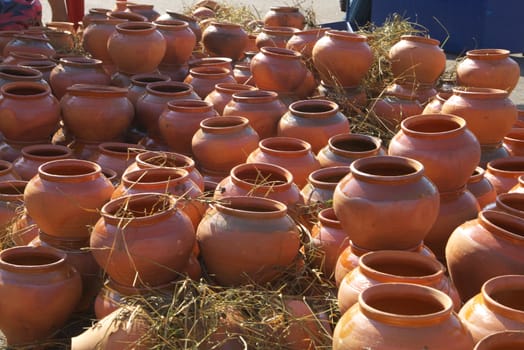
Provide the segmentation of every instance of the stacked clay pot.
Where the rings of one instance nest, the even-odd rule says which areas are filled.
[[[61,159],[73,158],[72,150],[65,146],[48,144],[40,144],[38,145],[32,145],[22,148],[20,157],[19,157],[13,161],[13,167],[18,174],[23,180],[28,181],[36,175],[37,175],[39,166],[49,161]]]
[[[495,159],[489,162],[486,167],[485,176],[493,186],[497,194],[508,192],[518,184],[518,180],[521,175],[524,175],[524,157],[520,156],[511,156],[503,158]]]
[[[494,202],[497,196],[497,194],[494,188],[492,183],[485,177],[485,171],[482,167],[478,166],[473,173],[468,181],[467,185],[467,190],[473,194],[477,200],[481,209],[487,205]]]

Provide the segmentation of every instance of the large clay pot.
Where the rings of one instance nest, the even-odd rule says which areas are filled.
[[[480,144],[472,132],[467,129],[465,120],[454,115],[436,114],[429,115],[425,114],[410,117],[402,121],[400,131],[394,136],[390,142],[388,150],[388,155],[402,156],[416,159],[424,165],[425,175],[436,185],[440,192],[455,191],[465,185],[479,162],[481,154]]]
[[[330,137],[326,146],[325,146],[317,153],[317,157],[322,167],[344,166],[348,166],[356,159],[380,155],[385,155],[385,151],[382,147],[382,140],[376,137],[364,134],[358,134],[344,133]]]
[[[122,6],[122,9],[119,9],[108,12],[107,15],[109,19],[117,18],[118,19],[124,19],[130,21],[144,22],[149,20],[146,17],[138,13],[125,11],[126,7],[125,5],[128,1],[119,1],[117,0],[116,3],[124,3],[124,6]]]
[[[3,51],[3,55],[7,56],[13,51],[21,51],[31,53],[35,53],[42,54],[48,57],[53,57],[56,53],[56,51],[50,43],[50,41],[48,38],[41,36],[26,34],[18,34],[14,35],[13,39],[6,44]]]
[[[39,166],[49,161],[61,159],[73,158],[72,150],[65,146],[48,144],[40,144],[36,145],[32,145],[24,147],[21,152],[21,156],[13,161],[13,167],[23,180],[28,181],[36,175],[37,175]]]
[[[385,127],[394,132],[400,131],[400,125],[403,120],[411,116],[419,115],[423,112],[423,107],[418,100],[410,96],[389,96],[387,95],[374,100],[370,106],[371,110]]]
[[[151,193],[144,193],[125,196],[112,200],[102,207],[100,218],[95,225],[90,240],[90,246],[94,257],[97,262],[114,281],[126,286],[156,286],[167,283],[176,279],[180,270],[185,266],[192,251],[195,240],[195,233],[190,220],[182,211],[177,210],[176,201],[167,194]]]
[[[336,103],[328,100],[314,99],[293,102],[289,107],[288,112],[281,117],[278,124],[277,135],[283,137],[290,137],[299,138],[307,142],[311,145],[312,151],[316,154],[326,145],[331,137],[335,135],[350,132],[350,124],[348,118],[340,112],[339,107]]]
[[[30,180],[24,192],[24,202],[28,213],[42,231],[51,236],[67,238],[84,238],[89,237],[91,227],[99,217],[99,210],[109,199],[113,191],[113,187],[109,180],[103,176],[99,165],[88,161],[71,159],[65,159],[48,162],[39,167],[38,174]],[[52,207],[48,203],[53,203]]]
[[[373,349],[384,350],[399,348],[406,350],[418,350],[424,347],[441,350],[450,348],[464,350],[473,348],[474,342],[469,331],[453,311],[453,303],[450,297],[440,291],[429,287],[405,283],[384,283],[369,287],[363,291],[359,297],[358,302],[345,313],[338,322],[333,335],[333,350],[360,350],[373,343]]]
[[[331,205],[336,187],[341,180],[350,173],[350,168],[346,164],[341,166],[335,166],[318,169],[311,172],[308,177],[308,183],[302,188],[301,192],[304,198],[306,205],[310,205],[324,207],[331,207]]]
[[[358,34],[335,30],[328,30],[324,36],[318,40],[313,48],[312,55],[314,64],[320,74],[322,81],[331,86],[352,87],[359,85],[371,66],[373,58],[372,53],[365,36]],[[351,56],[351,61],[346,58]]]
[[[194,17],[168,10],[166,10],[164,14],[157,18],[157,20],[180,20],[188,23],[189,27],[195,35],[197,44],[201,41],[202,35],[202,31],[197,19]]]
[[[3,85],[0,89],[1,94],[0,99],[0,131],[6,139],[16,142],[24,142],[45,143],[49,141],[56,130],[57,130],[60,117],[60,106],[58,101],[51,93],[50,87],[46,84],[35,82],[14,82]]]
[[[424,166],[419,162],[409,158],[393,156],[377,156],[358,159],[350,165],[351,172],[337,184],[333,199],[333,208],[343,227],[354,243],[360,247],[373,250],[384,249],[407,249],[413,247],[423,240],[437,219],[439,208],[439,198],[437,188],[424,174]]]
[[[115,64],[119,72],[130,74],[149,73],[157,69],[165,54],[166,50],[166,40],[161,33],[157,30],[155,25],[149,22],[129,22],[117,24],[116,31],[108,37],[107,47],[110,57]]]
[[[300,12],[300,8],[295,6],[271,6],[269,11],[264,14],[263,21],[265,27],[272,26],[283,26],[292,27],[296,28],[300,30],[304,28],[305,24],[305,16]]]
[[[488,179],[493,186],[497,194],[508,192],[515,186],[517,185],[519,176],[524,175],[524,157],[512,156],[510,157],[501,158],[490,161],[487,165],[487,168],[484,176]]]
[[[444,104],[451,95],[451,93],[438,92],[425,106],[423,111],[422,114],[436,114],[441,113],[443,104]]]
[[[82,27],[87,28],[93,19],[102,19],[107,18],[107,13],[111,11],[110,9],[104,8],[90,8],[86,14],[82,17]]]
[[[249,85],[245,85],[240,83],[219,83],[215,85],[214,90],[207,95],[204,100],[212,103],[214,108],[219,114],[219,115],[223,115],[224,109],[227,104],[233,99],[233,95],[240,92],[245,91],[250,91],[255,90],[255,87]]]
[[[37,70],[42,73],[42,77],[44,81],[46,81],[49,85],[50,81],[50,76],[51,72],[57,65],[57,63],[49,59],[47,60],[38,60],[34,61],[30,60],[24,60],[19,62],[18,64],[19,66]]]
[[[483,210],[479,214],[477,219],[468,221],[457,227],[451,235],[446,246],[446,258],[450,276],[458,290],[462,300],[466,301],[477,294],[483,284],[489,279],[496,276],[507,274],[524,274],[524,258],[521,253],[524,245],[524,219],[502,212],[487,210]],[[484,268],[478,269],[480,263]]]
[[[446,294],[452,299],[454,311],[458,312],[462,304],[457,291],[449,279],[445,274],[446,268],[434,258],[425,256],[415,252],[384,250],[367,253],[360,257],[358,267],[346,275],[341,282],[338,291],[337,297],[340,310],[342,314],[357,302],[360,293],[371,286],[384,283],[409,283],[421,285],[434,288],[441,291]]]
[[[41,247],[15,247],[0,251],[0,302],[2,310],[0,321],[0,329],[5,336],[9,346],[40,342],[50,337],[63,326],[71,315],[81,296],[82,283],[78,272],[66,262],[66,255],[53,249]]]
[[[307,59],[312,59],[312,54],[313,48],[316,43],[320,38],[324,36],[328,28],[312,28],[314,29],[303,30],[295,32],[286,44],[286,48],[292,50],[299,52]]]
[[[98,145],[98,152],[93,155],[90,160],[100,165],[104,169],[108,168],[116,172],[117,178],[120,179],[125,170],[134,162],[137,154],[144,151],[144,147],[140,145],[127,143],[115,142],[105,142]]]
[[[459,317],[470,330],[475,342],[479,342],[483,338],[496,332],[511,330],[515,330],[524,331],[524,307],[519,296],[524,290],[524,276],[520,275],[516,275],[504,274],[490,279],[483,284],[481,289],[470,299],[464,304],[459,313]]]
[[[478,202],[480,208],[484,208],[487,205],[494,202],[497,196],[497,194],[493,186],[489,180],[485,176],[485,171],[482,167],[478,166],[473,173],[468,181],[467,185],[467,190],[473,194],[476,198]]]
[[[126,22],[128,20],[112,18],[100,18],[98,19],[93,19],[89,25],[84,23],[85,28],[83,33],[82,42],[82,46],[93,58],[101,60],[106,67],[110,67],[114,64],[108,51],[107,44],[109,37],[116,32],[116,25]]]
[[[255,90],[257,91],[244,91],[233,94],[233,99],[224,107],[223,116],[236,115],[240,115],[249,119],[250,124],[257,133],[261,140],[267,138],[276,136],[278,123],[281,117],[286,113],[287,109],[286,105],[280,100],[277,93],[273,91]]]
[[[493,333],[481,339],[475,346],[474,350],[499,350],[504,349],[513,350],[517,350],[524,347],[524,332],[519,330],[520,331],[501,331]]]
[[[256,45],[260,50],[264,47],[274,47],[285,48],[287,47],[287,43],[294,34],[298,29],[292,27],[280,26],[264,26],[256,38]]]
[[[235,166],[244,163],[251,152],[258,147],[259,139],[258,135],[250,125],[248,119],[240,116],[218,116],[204,119],[200,123],[200,128],[196,131],[192,137],[191,144],[192,154],[199,165],[202,169],[220,172],[228,172]],[[183,123],[179,123],[176,128],[180,128]]]
[[[146,17],[147,21],[152,22],[156,20],[157,20],[160,15],[160,13],[155,10],[153,4],[143,4],[133,3],[129,2],[126,6],[126,11],[137,13],[145,17]]]
[[[430,83],[421,83],[417,81],[412,81],[401,79],[397,79],[392,84],[388,85],[384,93],[384,94],[388,95],[397,96],[409,96],[414,98],[418,101],[424,106],[438,93],[434,85]]]
[[[205,99],[206,96],[214,90],[217,84],[226,83],[236,83],[235,78],[231,74],[231,70],[226,68],[210,66],[201,66],[199,67],[191,68],[188,75],[184,81],[190,84],[201,99]]]
[[[221,22],[214,21],[210,23],[202,33],[202,43],[206,51],[212,56],[228,57],[235,61],[240,59],[242,56],[248,41],[248,34],[242,27],[240,24]]]
[[[255,197],[226,197],[220,202],[214,204],[205,214],[197,230],[197,238],[201,251],[201,256],[209,274],[221,285],[232,286],[253,282],[262,284],[271,281],[281,274],[285,268],[290,267],[297,257],[300,245],[299,233],[296,224],[287,214],[286,206],[280,202],[265,198]]]
[[[0,67],[0,87],[10,82],[36,82],[48,85],[47,83],[43,78],[43,74],[37,70],[32,68],[19,66],[15,65],[5,65],[1,64]]]
[[[457,84],[461,86],[472,87],[479,87],[501,89],[510,92],[514,89],[517,84],[520,77],[520,68],[517,62],[510,57],[510,51],[503,49],[477,49],[475,50],[470,50],[466,52],[466,58],[459,63],[456,68],[457,80]]]
[[[389,59],[391,62],[391,69],[395,77],[418,82],[431,84],[437,81],[437,80],[444,71],[446,66],[446,57],[444,52],[439,46],[440,42],[435,39],[413,35],[402,35],[400,41],[393,45],[389,51]]]
[[[172,80],[168,75],[153,73],[145,73],[143,74],[138,74],[131,76],[131,84],[128,88],[128,93],[127,97],[133,104],[135,106],[138,99],[140,97],[146,92],[146,87],[149,83],[158,82],[166,82]]]
[[[166,52],[161,63],[163,65],[181,65],[187,63],[191,55],[196,44],[196,38],[188,23],[180,20],[157,20],[153,22],[157,27],[158,31],[166,38]]]

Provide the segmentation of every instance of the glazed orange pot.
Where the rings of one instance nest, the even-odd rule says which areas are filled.
[[[299,52],[303,55],[304,58],[309,59],[312,57],[313,48],[317,41],[322,37],[323,37],[327,30],[330,30],[327,28],[313,28],[315,29],[302,30],[295,32],[288,41],[285,48]]]
[[[512,156],[510,157],[501,158],[490,161],[487,165],[487,168],[484,176],[488,179],[493,186],[497,194],[508,192],[515,186],[517,185],[519,176],[524,175],[524,157]]]
[[[213,21],[206,28],[202,33],[202,43],[206,51],[212,56],[217,56],[228,57],[236,61],[241,58],[248,41],[248,34],[239,24]]]
[[[233,99],[233,95],[240,92],[245,91],[250,91],[255,90],[255,87],[238,83],[219,83],[215,85],[215,89],[207,95],[204,100],[212,103],[214,108],[219,114],[219,115],[223,115],[224,109],[227,104]]]
[[[265,27],[270,26],[282,26],[293,27],[299,29],[303,29],[305,25],[305,16],[300,12],[300,8],[295,6],[272,6],[268,12],[266,12],[263,18],[263,22]]]
[[[285,48],[287,47],[287,43],[294,34],[298,29],[292,27],[284,26],[264,26],[259,33],[256,38],[256,46],[260,49],[264,47],[274,47]]]
[[[487,205],[494,202],[496,198],[497,194],[493,186],[489,180],[484,176],[485,170],[480,167],[476,167],[467,184],[467,190],[473,194],[476,198],[479,204],[479,208],[483,208]]]
[[[344,166],[348,166],[356,159],[379,155],[385,155],[385,152],[382,147],[382,140],[376,137],[364,134],[356,134],[344,133],[330,137],[326,146],[325,146],[318,152],[317,157],[322,167]]]
[[[65,146],[48,144],[40,144],[36,145],[32,145],[22,148],[21,156],[13,161],[13,167],[17,174],[24,180],[28,181],[36,175],[37,175],[39,166],[49,161],[61,159],[73,158],[72,150]]]

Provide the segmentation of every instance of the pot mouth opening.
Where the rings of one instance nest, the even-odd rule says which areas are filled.
[[[234,210],[242,212],[251,213],[264,213],[273,214],[282,213],[286,211],[286,206],[282,203],[270,199],[259,197],[223,197],[218,205],[226,209]]]
[[[31,96],[40,94],[46,92],[46,90],[44,87],[30,86],[13,86],[5,89],[5,93],[6,92],[13,95],[22,96]]]
[[[499,160],[495,160],[488,163],[488,168],[491,170],[503,172],[524,172],[524,157],[518,157],[514,158],[506,159],[501,157]]]
[[[359,166],[358,170],[364,173],[372,175],[381,176],[400,176],[416,174],[417,170],[411,166],[407,164],[399,164],[385,163],[383,164],[367,164]]]
[[[426,277],[431,277],[440,273],[443,269],[438,264],[434,263],[418,253],[410,252],[393,251],[389,252],[385,251],[379,252],[370,252],[361,257],[362,264],[371,269],[379,272],[383,274],[391,275],[401,277],[415,278]]]
[[[167,80],[171,79],[166,76],[157,76],[149,75],[147,76],[137,76],[131,77],[131,80],[134,81],[141,83],[147,83],[162,82],[169,81]]]
[[[39,167],[39,173],[50,176],[56,176],[63,177],[61,176],[74,177],[81,177],[95,174],[101,171],[101,167],[97,164],[89,161],[69,159],[65,159],[61,160],[50,161],[43,164]]]
[[[277,170],[265,169],[256,165],[251,166],[245,166],[238,168],[233,171],[234,177],[241,181],[245,182],[258,188],[262,187],[266,188],[269,187],[285,185],[285,184],[290,183],[290,179],[284,174],[277,171]]]
[[[192,164],[187,157],[179,154],[160,152],[146,152],[138,155],[137,160],[152,166],[157,167],[179,168],[191,166]]]
[[[438,313],[446,310],[440,302],[410,295],[393,295],[391,296],[375,296],[365,301],[371,307],[385,313],[407,316],[428,315]]]
[[[156,92],[163,93],[183,93],[192,91],[190,86],[181,85],[165,84],[159,84],[157,85],[149,85],[148,88]]]
[[[126,30],[135,31],[139,31],[150,30],[156,27],[152,23],[148,22],[124,22],[117,25],[117,28]]]
[[[424,116],[420,117],[418,116],[416,117],[412,117],[405,120],[403,122],[404,127],[409,130],[418,133],[429,133],[433,134],[442,133],[447,133],[453,131],[458,130],[466,124],[464,122],[463,125],[453,118],[446,119],[441,116],[438,118],[433,118],[429,116]]]
[[[59,263],[63,258],[61,256],[47,252],[29,251],[24,252],[19,252],[2,257],[2,261],[5,263],[16,266],[31,267],[38,267],[47,266]]]
[[[340,167],[324,168],[316,170],[311,173],[309,177],[311,182],[333,185],[338,184],[344,177],[350,173],[350,168],[342,166]]]
[[[32,69],[26,69],[19,67],[7,67],[3,66],[5,67],[0,67],[0,73],[1,73],[13,76],[24,77],[36,77],[40,76],[40,72],[36,71]]]
[[[303,113],[322,113],[334,111],[336,108],[330,104],[318,103],[319,104],[307,103],[303,103],[305,104],[301,104],[293,106],[292,107],[293,110]]]
[[[63,157],[68,156],[72,154],[73,153],[64,149],[54,148],[49,147],[49,148],[26,149],[25,152],[26,153],[31,156],[44,158],[48,158]]]
[[[523,213],[524,215],[524,193],[503,193],[505,194],[501,194],[497,197],[496,201],[501,203],[503,205],[512,209]]]
[[[166,194],[150,193],[144,193],[137,195],[130,195],[118,198],[111,201],[104,205],[102,212],[109,217],[127,220],[148,217],[161,214],[175,207],[175,202],[173,198]]]
[[[132,185],[136,183],[145,184],[150,184],[177,181],[187,175],[187,171],[182,169],[164,169],[154,168],[152,169],[144,169],[132,171],[124,174],[123,179],[124,180]]]
[[[357,153],[360,152],[367,152],[376,150],[380,147],[376,143],[371,140],[366,138],[345,137],[343,138],[336,139],[331,142],[332,147],[340,150]]]
[[[212,117],[204,119],[201,123],[201,127],[208,128],[217,128],[217,129],[241,126],[250,124],[247,118],[239,116],[219,116],[217,117]]]
[[[484,295],[486,295],[490,303],[495,305],[503,309],[511,309],[508,311],[516,311],[521,314],[524,312],[524,300],[522,296],[524,292],[524,280],[522,275],[506,275],[493,278],[487,281],[482,288]]]
[[[0,183],[0,195],[7,196],[23,196],[25,188],[27,184],[27,181],[15,180],[11,181],[4,181]]]
[[[299,139],[285,138],[280,138],[276,137],[274,138],[268,138],[260,141],[260,145],[264,148],[277,151],[286,152],[302,152],[310,150],[307,143]]]
[[[479,213],[479,217],[483,219],[489,223],[489,225],[494,227],[498,230],[501,230],[514,237],[519,240],[524,239],[524,221],[518,217],[507,213],[489,210],[485,210]]]

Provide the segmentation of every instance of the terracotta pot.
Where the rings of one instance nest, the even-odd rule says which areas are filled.
[[[391,62],[391,68],[395,77],[423,83],[434,83],[440,76],[444,72],[446,64],[446,57],[444,51],[439,47],[440,43],[437,39],[413,35],[402,35],[400,41],[393,45],[389,51],[389,59]]]
[[[21,51],[31,53],[37,53],[42,54],[48,57],[51,57],[55,55],[56,51],[50,43],[50,39],[40,36],[33,35],[27,34],[18,34],[13,36],[13,39],[4,46],[3,53],[4,56],[8,56],[11,51]]]
[[[286,213],[286,206],[282,203],[269,199],[257,197],[225,197],[222,202],[214,204],[204,216],[197,230],[197,237],[201,250],[201,256],[208,271],[220,285],[231,286],[254,282],[259,283],[264,283],[272,281],[282,273],[283,269],[292,265],[297,257],[300,244],[298,228],[294,222]],[[257,241],[256,246],[252,244],[253,240]]]
[[[436,185],[440,192],[456,191],[465,185],[479,162],[481,154],[480,144],[472,132],[467,129],[465,120],[454,115],[438,114],[412,116],[403,120],[401,124],[401,130],[394,136],[390,142],[388,150],[389,155],[409,157],[418,160],[424,165],[425,175]],[[449,157],[449,153],[453,153],[453,158]]]
[[[484,208],[484,210],[492,210],[501,211],[524,219],[524,194],[517,192],[513,192],[511,193],[502,193],[497,196],[495,201]]]
[[[315,66],[319,72],[321,79],[327,84],[332,86],[353,87],[359,85],[371,66],[373,58],[372,53],[365,36],[358,34],[335,30],[328,30],[323,37],[319,39],[313,48],[312,55],[313,61]],[[351,61],[346,60],[347,57],[352,57]]]
[[[319,86],[317,88],[319,96],[324,96],[330,99],[338,99],[337,95],[338,97],[342,92],[344,97],[342,102],[342,106],[348,111],[352,113],[361,113],[361,109],[365,107],[368,103],[366,92],[360,86],[354,87],[340,87],[327,85],[325,82],[321,81]]]
[[[524,157],[512,156],[511,157],[501,158],[490,161],[487,165],[485,176],[493,186],[497,194],[508,192],[516,185],[517,185],[519,176],[524,175]]]
[[[82,24],[84,28],[87,28],[93,19],[102,19],[107,18],[107,13],[111,11],[110,9],[102,8],[90,8],[87,13],[83,16],[82,20]]]
[[[105,18],[94,19],[88,24],[84,24],[85,28],[82,39],[82,46],[93,58],[101,60],[105,66],[113,66],[114,64],[112,59],[108,51],[107,45],[109,37],[116,32],[116,25],[127,22],[125,19],[109,18],[103,17]]]
[[[64,325],[72,313],[80,298],[82,285],[79,273],[66,262],[66,255],[53,249],[41,247],[15,247],[0,251],[0,292],[2,303],[2,317],[0,317],[0,328],[5,336],[9,346],[21,345],[34,342],[40,342],[50,337]],[[37,308],[40,312],[34,313]]]
[[[178,273],[186,264],[191,253],[195,240],[195,234],[190,219],[182,212],[177,210],[175,199],[166,194],[152,193],[144,193],[121,197],[110,201],[102,207],[101,216],[95,225],[90,240],[90,244],[94,258],[97,262],[114,281],[126,286],[156,286],[167,283],[177,278]]]
[[[524,128],[512,128],[508,134],[503,138],[503,146],[508,152],[512,156],[524,156]]]
[[[13,228],[15,222],[18,218],[23,210],[23,193],[27,183],[26,181],[18,180],[5,180],[0,182],[0,235],[4,239],[10,235],[14,238],[17,234]]]
[[[22,31],[16,30],[3,30],[1,31],[0,32],[0,54],[1,52],[3,57],[6,57],[6,55],[3,55],[3,50],[6,45],[14,38],[14,35],[22,34]]]
[[[475,168],[475,170],[468,181],[467,186],[467,190],[473,194],[476,198],[479,204],[479,208],[483,208],[487,205],[495,201],[497,194],[493,186],[489,180],[484,176],[485,172],[480,166]]]
[[[157,20],[180,20],[184,21],[188,23],[189,27],[195,35],[197,44],[201,41],[202,35],[202,31],[198,22],[196,18],[192,16],[188,16],[181,13],[173,12],[175,11],[166,10],[164,14],[157,18]]]
[[[473,87],[492,88],[505,90],[511,92],[516,86],[520,76],[520,68],[517,62],[510,57],[510,51],[503,49],[478,49],[474,50],[470,50],[466,52],[466,58],[459,63],[456,68],[457,80],[457,84],[461,86]]]
[[[21,176],[16,172],[12,163],[6,160],[0,160],[0,182],[10,180],[21,180]]]
[[[249,154],[258,147],[259,139],[258,135],[250,125],[247,118],[236,116],[218,116],[204,119],[200,123],[200,128],[194,133],[191,143],[192,153],[196,161],[202,169],[223,172],[228,172],[235,166],[245,162]],[[180,127],[181,123],[176,127]]]
[[[468,221],[457,227],[450,237],[446,246],[446,258],[450,275],[459,292],[463,301],[470,299],[479,291],[483,283],[493,277],[506,274],[523,274],[522,263],[523,259],[520,253],[524,244],[524,239],[521,235],[524,231],[524,219],[506,213],[488,210],[483,210],[479,214],[477,219]],[[484,268],[480,270],[478,268],[479,264],[483,264]]]
[[[450,297],[440,291],[429,287],[405,283],[384,283],[369,287],[363,291],[359,297],[358,302],[345,313],[338,322],[333,335],[333,350],[351,350],[362,349],[372,343],[376,350],[391,349],[392,345],[404,349],[416,350],[426,347],[437,349],[446,349],[451,346],[455,349],[473,349],[474,343],[470,332],[453,311],[453,303]]]
[[[236,83],[235,78],[231,74],[231,70],[224,68],[220,67],[204,66],[193,68],[189,71],[189,76],[184,80],[186,83],[190,83],[193,87],[194,91],[203,99],[210,93],[214,90],[217,84],[226,83]]]
[[[385,151],[382,147],[382,140],[376,137],[364,134],[358,134],[344,133],[330,137],[326,146],[325,146],[318,152],[317,157],[320,163],[321,167],[346,166],[350,165],[356,159],[379,155],[385,155]]]
[[[395,132],[399,131],[401,122],[408,117],[421,114],[423,110],[423,106],[417,100],[411,97],[385,96],[375,100],[370,107],[371,110],[387,128]]]
[[[105,142],[98,145],[98,152],[93,155],[90,160],[100,165],[103,169],[108,168],[116,172],[117,179],[120,179],[125,170],[134,162],[137,154],[142,152],[146,149],[143,146],[135,144],[115,142]]]
[[[137,101],[142,95],[146,93],[146,87],[149,83],[160,82],[166,82],[171,80],[171,77],[167,75],[155,73],[145,73],[131,76],[131,84],[128,89],[128,93],[127,97],[133,104],[135,107]]]
[[[203,19],[204,20],[207,19],[211,19],[215,20],[216,14],[212,9],[202,6],[198,6],[191,12],[192,16],[199,19],[201,23]]]
[[[255,84],[259,89],[274,91],[278,93],[290,93],[299,88],[306,78],[308,70],[301,58],[301,53],[283,48],[273,47],[263,47],[253,58],[250,63],[250,67]]]
[[[425,106],[433,97],[437,95],[437,91],[433,83],[423,83],[416,81],[412,81],[399,79],[396,80],[386,88],[385,94],[395,96],[409,96],[414,98],[418,101]]]
[[[261,31],[256,38],[256,45],[260,50],[264,47],[273,47],[286,48],[287,44],[290,39],[299,29],[287,26],[264,26]]]
[[[384,249],[407,249],[414,246],[424,239],[437,219],[439,208],[439,198],[436,186],[424,174],[424,166],[419,162],[410,158],[391,156],[376,156],[357,160],[350,165],[351,173],[341,180],[336,187],[333,199],[333,208],[343,227],[354,243],[360,247],[373,250]],[[384,216],[390,220],[383,221]],[[397,234],[402,231],[402,235]]]
[[[233,68],[233,60],[228,57],[198,57],[200,58],[191,59],[188,64],[190,68],[205,67],[214,67],[225,68],[231,71]],[[186,79],[193,79],[190,76]]]
[[[156,69],[164,57],[166,50],[166,40],[160,32],[156,28],[154,24],[147,22],[129,22],[116,24],[116,31],[108,37],[107,47],[110,57],[115,64],[118,71],[129,74],[150,73]],[[137,52],[147,52],[147,55],[141,54],[137,54]]]
[[[250,91],[255,90],[255,87],[250,86],[239,83],[219,83],[215,85],[214,90],[207,95],[204,100],[213,104],[214,109],[218,112],[219,115],[223,115],[224,108],[233,98],[234,94],[245,91]]]
[[[300,8],[295,6],[271,6],[269,11],[264,14],[263,21],[265,27],[272,26],[282,26],[293,27],[299,29],[303,29],[305,25],[305,16],[300,12]]]
[[[248,39],[248,35],[241,25],[233,23],[220,22],[212,21],[202,33],[202,43],[206,51],[212,56],[217,56],[228,57],[235,61],[241,58],[247,44]]]
[[[146,168],[126,172],[122,177],[120,184],[113,192],[111,198],[114,199],[128,195],[144,193],[153,193],[168,194],[176,199],[176,208],[183,213],[189,218],[195,229],[200,221],[205,210],[204,204],[198,200],[202,196],[202,192],[195,183],[191,180],[187,171],[183,169],[163,168]]]
[[[346,311],[358,301],[358,295],[363,291],[371,286],[386,283],[410,283],[434,288],[448,295],[453,300],[453,309],[458,312],[462,304],[457,291],[449,279],[445,274],[446,268],[434,258],[425,256],[414,252],[402,251],[382,250],[364,254],[359,260],[359,266],[346,275],[341,282],[338,291],[337,297],[340,310],[342,314]]]
[[[134,12],[129,12],[125,11],[126,7],[124,3],[124,7],[118,10],[114,10],[107,13],[108,18],[111,19],[115,18],[118,19],[124,19],[130,21],[144,22],[149,20],[146,17],[138,13]],[[117,3],[120,1],[116,1]]]
[[[299,52],[303,55],[304,58],[308,59],[312,58],[312,51],[314,46],[319,39],[324,36],[328,28],[313,28],[315,29],[302,30],[295,32],[288,41],[285,48]]]
[[[438,92],[428,103],[427,103],[423,110],[422,114],[436,114],[441,113],[443,104],[444,104],[451,95],[451,93]]]
[[[502,90],[485,88],[470,88],[458,87],[453,89],[453,95],[446,101],[442,107],[442,113],[456,115],[465,119],[469,128],[475,135],[481,145],[488,144],[499,144],[511,129],[517,118],[517,111],[516,107],[508,97],[508,92]]]
[[[68,52],[73,50],[75,45],[74,35],[71,31],[55,30],[48,30],[45,35],[49,38],[51,46],[58,52]]]
[[[25,146],[21,151],[21,156],[13,161],[13,167],[18,175],[24,180],[27,181],[37,175],[39,166],[49,161],[61,159],[73,158],[72,150],[65,146],[48,144],[40,144],[36,145]]]
[[[49,85],[50,81],[50,76],[51,72],[57,65],[58,64],[51,60],[33,61],[27,60],[23,60],[18,63],[19,66],[33,69],[37,70],[42,73],[42,77]]]
[[[320,165],[311,149],[311,146],[306,142],[300,139],[284,137],[271,137],[263,139],[259,142],[258,148],[249,155],[245,163],[268,163],[278,165],[284,167],[292,173],[295,184],[301,189],[306,184],[307,178],[311,172],[320,168]]]
[[[52,70],[50,77],[50,83],[54,94],[59,100],[67,93],[67,88],[75,84],[87,84],[110,85],[111,79],[103,69],[101,60],[93,59],[85,57],[72,57],[68,58],[63,58],[59,60],[59,64]]]
[[[160,15],[161,14],[154,9],[154,5],[150,4],[144,4],[128,3],[126,6],[126,11],[137,13],[147,18],[148,21],[151,22],[157,20]]]
[[[281,117],[286,113],[287,109],[286,105],[280,100],[277,93],[273,91],[255,90],[257,91],[246,91],[233,94],[233,99],[224,107],[223,116],[235,116],[240,115],[249,119],[250,124],[257,133],[261,140],[267,138],[276,136],[278,123]]]
[[[49,57],[43,54],[39,53],[34,53],[22,51],[11,51],[8,56],[4,57],[2,61],[2,65],[18,65],[22,61],[46,61],[50,59]]]
[[[240,84],[246,86],[250,86],[254,88],[255,88],[254,83],[252,83],[252,78],[251,80],[252,75],[249,63],[238,63],[234,65],[233,75],[238,84]]]
[[[306,205],[312,205],[324,207],[331,207],[334,193],[337,185],[345,176],[349,174],[350,170],[349,166],[341,165],[343,166],[336,166],[323,168],[312,171],[308,176],[308,183],[302,188],[301,192],[304,198]]]
[[[510,330],[515,330],[524,331],[524,311],[518,294],[524,290],[524,276],[518,275],[505,274],[500,276],[494,277],[483,283],[481,290],[464,304],[460,311],[459,316],[464,323],[470,330],[475,342],[479,342],[483,338],[493,333]]]
[[[520,193],[524,193],[524,176],[519,176],[518,179],[518,183],[507,193],[513,193],[515,192]]]
[[[1,94],[0,99],[0,131],[6,139],[16,142],[37,142],[44,143],[48,142],[53,134],[58,128],[58,124],[60,116],[60,106],[58,101],[51,93],[49,85],[35,82],[14,82],[3,85],[0,89]]]
[[[493,333],[481,339],[475,346],[474,350],[495,350],[500,349],[517,350],[524,346],[524,331],[498,331],[500,332]]]
[[[66,159],[47,162],[39,167],[38,174],[30,180],[24,192],[24,202],[28,213],[42,231],[51,236],[67,238],[88,238],[90,233],[90,228],[99,218],[99,210],[109,199],[113,190],[111,183],[102,175],[100,166],[94,163],[82,160]],[[48,205],[53,202],[53,206]],[[71,220],[74,216],[75,220]]]
[[[158,128],[163,138],[168,145],[171,151],[188,155],[192,155],[192,148],[191,141],[194,134],[198,131],[202,121],[210,117],[218,116],[218,113],[213,109],[213,105],[209,102],[197,100],[180,100],[176,101],[168,101],[167,106],[158,118]]]
[[[47,82],[44,80],[43,75],[40,71],[27,67],[18,66],[14,65],[0,65],[0,86],[4,85],[11,82],[30,82],[41,83],[47,85]]]
[[[188,23],[180,20],[157,20],[153,23],[157,26],[158,31],[166,38],[166,52],[162,61],[162,64],[179,65],[187,63],[191,55],[196,44],[196,37],[190,28]]]
[[[350,126],[349,121],[345,115],[340,112],[339,107],[336,103],[328,100],[313,99],[293,102],[289,107],[288,111],[281,118],[278,125],[277,136],[299,138],[309,143],[314,153],[318,153],[328,142],[331,137],[335,135],[350,132]]]
[[[62,119],[66,128],[79,140],[90,142],[102,142],[117,141],[122,138],[130,126],[134,116],[134,109],[132,104],[127,98],[127,89],[111,86],[91,84],[75,84],[67,89],[66,95],[61,99],[60,103],[62,111]]]

